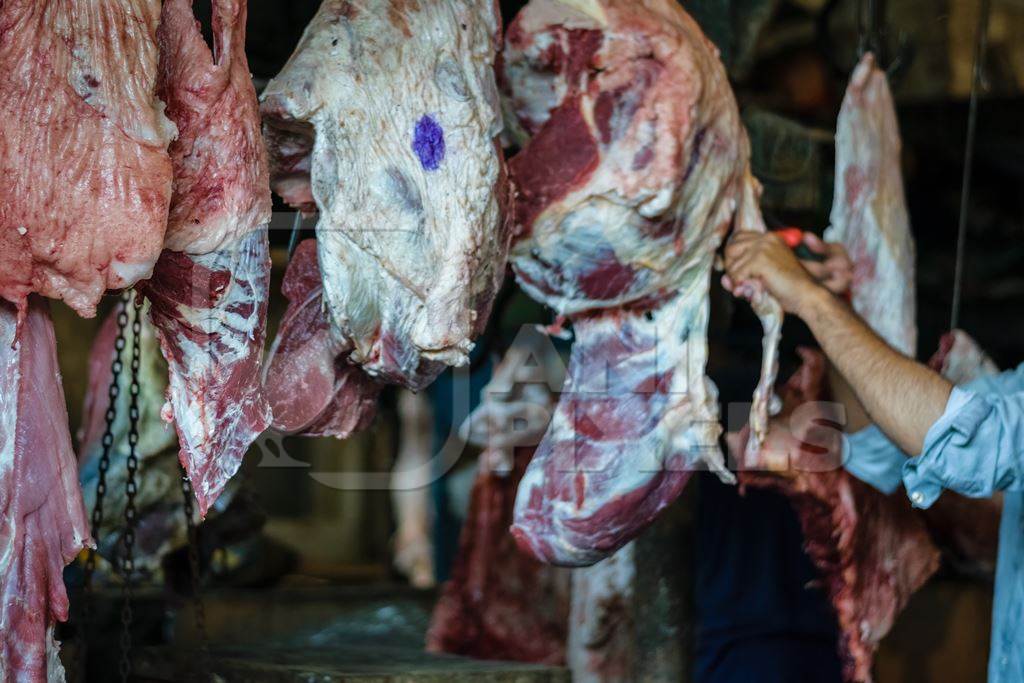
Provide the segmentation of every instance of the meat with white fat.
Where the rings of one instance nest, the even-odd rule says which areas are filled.
[[[516,491],[535,449],[548,426],[556,400],[554,394],[564,381],[565,369],[559,355],[546,337],[527,327],[516,338],[481,394],[481,403],[460,427],[460,435],[470,444],[481,447],[476,476],[455,562],[432,615],[427,641],[428,649],[478,658],[564,665],[569,625],[571,571],[543,564],[520,550],[510,532]]]
[[[211,50],[203,37],[190,0],[166,0],[158,34],[160,48],[159,92],[180,134],[170,147],[174,175],[165,249],[145,290],[170,372],[169,400],[183,461],[203,516],[239,467],[246,450],[270,423],[271,414],[260,381],[271,264],[266,226],[270,221],[271,204],[266,153],[261,136],[258,105],[245,54],[246,0],[214,0],[212,17],[213,45]]]
[[[782,389],[783,410],[774,421],[757,459],[743,459],[743,438],[732,441],[738,461],[743,462],[740,480],[742,487],[774,488],[788,497],[801,523],[805,549],[821,576],[821,584],[836,611],[840,634],[839,651],[845,681],[870,683],[875,650],[915,591],[939,568],[939,555],[922,520],[911,508],[903,491],[887,496],[852,476],[841,466],[841,415],[830,400],[826,380],[826,360],[820,352],[801,348],[803,364]]]
[[[846,681],[871,682],[874,652],[911,596],[938,568],[939,556],[922,518],[912,510],[903,491],[888,497],[856,479],[842,468],[840,438],[843,416],[834,409],[826,383],[826,360],[819,352],[802,349],[803,366],[785,384],[783,413],[774,421],[764,446],[755,457],[743,453],[743,436],[730,442],[743,467],[741,485],[772,488],[788,495],[801,522],[806,550],[821,574],[824,587],[836,611],[840,629],[840,652]],[[868,53],[854,71],[837,123],[836,184],[831,225],[825,236],[845,246],[855,266],[850,298],[857,313],[891,345],[912,357],[916,346],[914,282],[914,246],[903,192],[898,121],[886,78]]]
[[[56,351],[55,338],[47,303],[37,296],[30,296],[23,315],[8,302],[0,302],[0,680],[33,683],[64,681],[53,633],[55,622],[67,620],[69,605],[63,579],[63,568],[92,541],[79,487]]]
[[[906,204],[900,163],[902,145],[893,99],[884,73],[876,66],[874,57],[869,52],[861,60],[853,74],[845,95],[836,130],[836,160],[834,198],[829,227],[824,234],[825,241],[843,244],[854,265],[851,295],[853,307],[887,343],[906,355],[914,358],[917,345],[915,268],[915,250]]]
[[[502,125],[493,69],[501,24],[495,3],[466,0],[371,1],[325,0],[285,68],[264,90],[262,109],[271,163],[271,185],[287,202],[304,211],[318,209],[317,248],[323,283],[322,297],[336,353],[381,381],[421,389],[446,367],[466,364],[473,339],[482,331],[504,272],[510,234],[502,213],[508,190],[501,150],[495,142]]]
[[[171,190],[171,165],[166,148],[176,132],[156,95],[158,48],[155,34],[160,17],[160,0],[10,0],[0,4],[0,160],[0,289],[0,296],[24,309],[30,292],[64,300],[81,315],[92,317],[103,291],[126,287],[149,276],[162,249]]]
[[[765,230],[757,204],[759,187],[750,174],[748,139],[717,51],[692,19],[673,0],[532,0],[508,28],[502,78],[520,125],[532,137],[509,165],[518,193],[515,209],[517,237],[510,257],[519,283],[530,295],[571,320],[576,335],[568,379],[551,426],[520,486],[513,529],[522,546],[541,560],[566,565],[591,565],[629,542],[678,496],[694,469],[708,467],[730,482],[719,447],[716,390],[706,376],[708,295],[716,251],[732,230]],[[782,311],[772,299],[747,286],[765,327],[763,371],[751,415],[759,439],[766,430]]]

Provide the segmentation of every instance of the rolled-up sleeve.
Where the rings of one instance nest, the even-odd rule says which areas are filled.
[[[928,508],[937,499],[943,489],[949,489],[970,497],[989,497],[997,490],[1024,490],[1024,392],[1005,394],[979,394],[955,388],[951,394],[944,414],[931,428],[926,436],[921,455],[907,460],[903,465],[903,481],[912,503],[917,507]]]
[[[848,435],[845,440],[843,466],[851,474],[858,479],[887,494],[892,494],[901,486],[903,475],[903,467],[908,457],[876,426],[872,425],[858,432]]]

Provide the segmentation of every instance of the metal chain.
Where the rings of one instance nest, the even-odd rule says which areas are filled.
[[[186,519],[188,547],[188,558],[195,623],[197,635],[199,639],[199,670],[203,681],[211,681],[209,665],[209,649],[204,606],[201,590],[201,583],[198,530],[194,520],[193,491],[190,480],[185,470],[181,467],[181,485],[184,501],[184,512]]]
[[[126,499],[126,506],[124,515],[125,527],[123,536],[124,554],[122,566],[123,571],[122,606],[121,619],[122,623],[120,672],[122,681],[127,683],[131,674],[132,627],[133,617],[132,600],[133,596],[135,531],[137,516],[135,501],[138,490],[136,479],[138,469],[139,411],[141,348],[141,312],[143,300],[140,294],[125,293],[125,310],[130,299],[133,304],[131,360],[130,366],[128,454],[126,462],[127,468],[127,475],[125,487]]]
[[[123,370],[122,354],[126,344],[125,332],[128,322],[127,301],[123,300],[119,305],[116,318],[116,333],[113,358],[110,365],[111,379],[108,389],[108,401],[105,413],[105,423],[101,441],[102,449],[98,465],[98,474],[94,504],[91,516],[91,536],[94,542],[98,544],[104,516],[104,500],[107,489],[106,476],[110,466],[110,458],[114,440],[113,430],[117,414],[117,405],[120,394],[120,377]],[[92,626],[94,601],[92,580],[95,572],[97,551],[94,547],[87,550],[83,576],[83,595],[79,638],[75,669],[78,679],[84,681],[86,676],[85,668],[87,660],[87,633]]]

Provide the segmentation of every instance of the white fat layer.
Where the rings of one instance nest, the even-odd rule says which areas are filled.
[[[173,354],[164,353],[171,365],[168,394],[182,451],[186,455],[193,487],[202,502],[213,499],[238,469],[243,454],[257,434],[250,434],[248,420],[239,420],[242,415],[263,413],[265,422],[269,423],[269,409],[257,385],[239,391],[236,404],[226,408],[220,402],[226,399],[220,393],[224,373],[237,364],[246,362],[253,354],[263,354],[260,345],[254,343],[262,332],[261,308],[265,305],[268,258],[265,231],[256,230],[224,249],[191,258],[201,267],[210,271],[231,273],[225,290],[220,293],[213,307],[179,305],[172,314],[190,328],[202,331],[214,344],[196,342],[184,334],[174,334],[173,339],[167,339],[168,330],[161,330],[163,346],[176,345],[183,359],[180,363],[172,360]],[[229,444],[229,452],[222,452],[215,444]]]
[[[843,244],[854,263],[854,280],[851,290],[853,307],[878,334],[896,349],[911,357],[915,357],[917,344],[915,268],[915,248],[905,198],[901,169],[901,142],[895,108],[884,72],[876,68],[873,56],[867,53],[856,69],[844,100],[837,123],[835,189],[830,228],[825,233],[826,240]]]
[[[493,139],[501,127],[501,111],[493,72],[498,24],[491,4],[461,0],[437,0],[420,4],[420,9],[388,13],[381,8],[361,6],[352,18],[340,16],[334,3],[324,3],[285,69],[268,86],[263,95],[264,110],[312,124],[316,132],[311,158],[311,189],[321,215],[316,230],[326,306],[338,341],[355,347],[350,359],[372,374],[392,371],[384,357],[384,337],[405,352],[399,370],[411,375],[424,359],[457,366],[466,363],[479,300],[496,289],[503,272],[507,244],[499,203],[501,160]],[[443,130],[445,152],[436,169],[425,167],[413,147],[415,130],[427,116]]]
[[[60,643],[54,638],[54,628],[52,625],[47,629],[46,636],[47,674],[47,683],[65,683],[65,671],[62,663],[60,659]]]
[[[126,287],[139,281],[146,279],[151,276],[154,264],[151,262],[126,262],[114,260],[110,264],[110,268],[118,280],[110,280],[110,287],[114,289]]]
[[[14,490],[14,472],[19,389],[20,385],[20,342],[16,341],[17,315],[6,302],[0,304],[0,509],[8,510]],[[15,550],[15,525],[17,521],[13,515],[3,514],[0,518],[0,576],[4,576],[11,564]],[[0,623],[0,633],[7,631],[7,624]],[[0,609],[0,622],[7,613]]]
[[[943,376],[957,385],[963,385],[982,377],[994,375],[1000,373],[997,365],[977,343],[974,339],[961,330],[953,330],[954,341],[953,345],[945,359],[942,369]]]

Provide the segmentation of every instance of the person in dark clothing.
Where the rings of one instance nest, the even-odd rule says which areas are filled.
[[[694,479],[698,486],[695,587],[696,646],[694,672],[697,683],[839,683],[842,679],[838,648],[838,624],[826,594],[817,584],[818,574],[803,548],[803,538],[798,519],[786,497],[771,490],[749,490],[742,494],[737,486],[723,484],[712,473],[701,473]],[[723,416],[729,416],[729,405],[749,403],[758,369],[760,346],[760,324],[748,309],[739,306],[725,329],[712,326],[709,374],[719,388]],[[797,321],[787,321],[783,336],[781,378],[796,368],[794,348],[812,341],[809,332]]]

